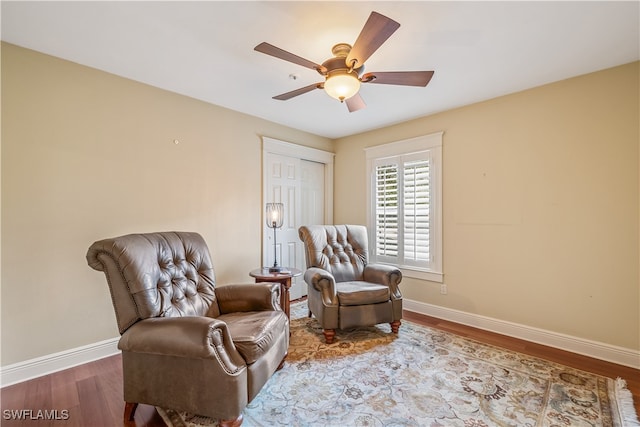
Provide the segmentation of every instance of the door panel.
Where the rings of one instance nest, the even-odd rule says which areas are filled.
[[[277,262],[279,266],[299,268],[295,265],[296,259],[296,250],[298,214],[300,207],[299,197],[300,189],[299,179],[300,159],[269,153],[267,159],[267,170],[272,172],[267,177],[268,192],[266,202],[279,202],[284,204],[284,211],[283,226],[275,232],[276,245],[274,250],[274,231],[265,224],[263,234],[266,238],[264,244],[264,250],[265,266],[274,266],[274,252],[277,257]]]
[[[274,266],[274,252],[279,266],[296,268],[304,272],[306,268],[304,249],[298,235],[298,228],[302,225],[319,224],[324,223],[325,211],[324,199],[325,173],[325,164],[273,153],[267,153],[266,168],[270,173],[267,177],[267,198],[266,202],[280,202],[284,204],[284,212],[283,227],[276,230],[276,243],[274,251],[274,241],[273,229],[269,228],[264,223],[264,250],[265,266]],[[302,276],[298,276],[292,280],[291,299],[297,299],[307,294],[307,289]]]
[[[325,210],[324,202],[325,198],[325,190],[324,186],[325,180],[325,165],[318,162],[303,160],[301,162],[301,187],[302,209],[301,225],[325,224],[324,214]]]

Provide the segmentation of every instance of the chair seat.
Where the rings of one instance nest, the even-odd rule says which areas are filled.
[[[256,311],[254,312],[237,312],[221,315],[216,318],[223,321],[227,324],[233,341],[238,351],[245,360],[247,364],[252,364],[272,348],[274,344],[282,334],[286,327],[288,320],[283,311]]]
[[[348,281],[344,282],[336,282],[336,290],[340,306],[345,306],[364,305],[380,303],[389,301],[390,297],[390,291],[388,286],[378,284],[364,281]]]

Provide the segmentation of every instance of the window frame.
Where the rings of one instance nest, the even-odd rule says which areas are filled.
[[[443,263],[442,250],[443,246],[442,233],[442,142],[443,132],[434,133],[413,138],[365,148],[367,164],[367,220],[370,246],[369,250],[371,262],[395,265],[399,267],[405,276],[434,282],[443,283],[444,276],[442,267]],[[399,259],[395,263],[387,257],[378,257],[375,246],[376,242],[376,166],[387,161],[394,161],[402,165],[404,159],[413,158],[425,152],[429,160],[430,202],[429,220],[430,226],[429,252],[431,259],[428,267],[420,267],[405,264]],[[399,173],[403,173],[403,168],[399,167]],[[403,187],[399,192],[405,192]],[[404,236],[401,244],[404,245]]]

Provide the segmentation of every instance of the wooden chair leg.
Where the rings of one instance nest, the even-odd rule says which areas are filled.
[[[390,324],[392,331],[392,332],[397,334],[399,332],[399,328],[401,324],[401,320],[397,320],[390,323]]]
[[[335,330],[333,329],[324,329],[323,332],[325,339],[326,343],[328,344],[332,344],[335,336]]]
[[[124,415],[124,422],[125,426],[131,425],[132,421],[134,421],[134,417],[136,410],[138,406],[138,403],[130,402],[125,402]]]
[[[236,419],[228,420],[220,420],[219,422],[219,426],[222,427],[238,427],[242,424],[243,420],[243,416],[241,413]]]

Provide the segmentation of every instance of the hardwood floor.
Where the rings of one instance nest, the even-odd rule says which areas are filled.
[[[117,355],[4,388],[0,389],[2,416],[0,423],[3,427],[33,426],[44,427],[54,426],[77,427],[110,427],[122,425],[124,406],[122,399],[122,379],[121,356]],[[482,342],[506,348],[612,378],[621,377],[627,381],[627,385],[633,396],[636,413],[640,414],[640,371],[635,369],[504,336],[431,317],[405,311],[404,315],[406,320],[457,334]],[[139,405],[135,417],[135,425],[139,427],[165,427],[164,422],[152,406]],[[39,410],[57,410],[53,414],[59,420],[24,420],[8,419],[12,411],[31,410],[31,413],[22,411],[23,416],[36,418]]]

